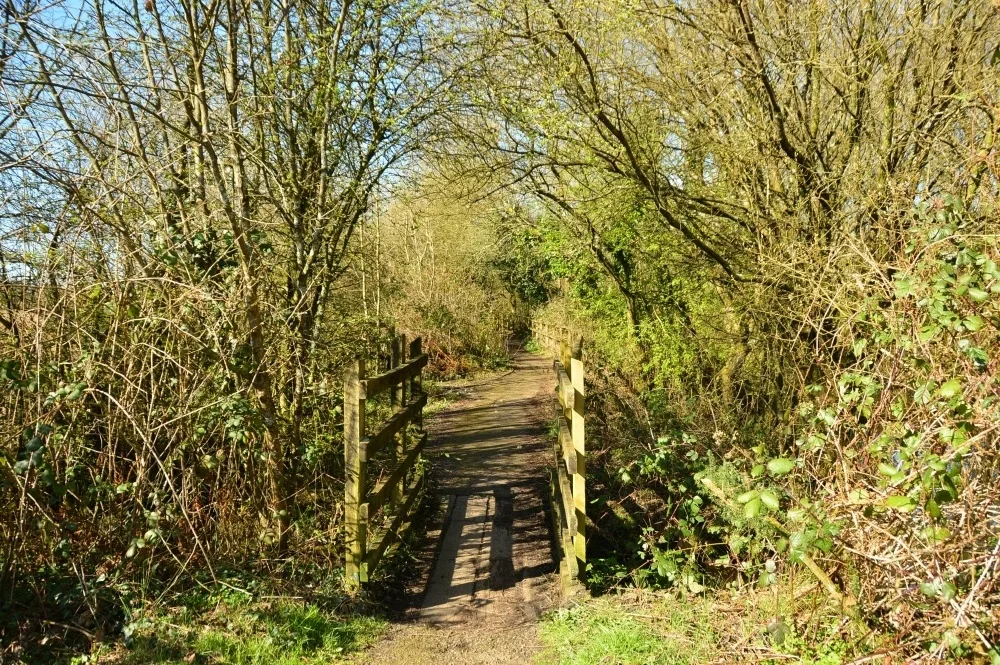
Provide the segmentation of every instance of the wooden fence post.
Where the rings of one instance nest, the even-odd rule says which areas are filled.
[[[410,386],[410,394],[412,398],[423,392],[422,385],[422,373],[416,375],[411,379]],[[418,337],[410,343],[409,356],[411,359],[416,358],[422,354],[422,338]],[[421,431],[423,430],[423,417],[422,410],[418,417],[418,426]]]
[[[405,335],[393,336],[389,355],[376,355],[372,361],[379,369],[386,364],[385,371],[368,376],[364,359],[355,360],[344,372],[345,505],[345,582],[348,589],[355,591],[370,581],[372,573],[401,536],[412,507],[422,494],[425,479],[422,473],[414,475],[427,438],[421,421],[419,435],[414,443],[407,428],[421,420],[426,397],[422,390],[422,370],[428,363],[419,338],[409,345],[411,353],[407,361]],[[374,424],[374,431],[369,433],[366,412],[366,401],[387,393],[393,407],[391,415]],[[383,453],[392,458],[391,470],[382,476],[377,486],[368,490],[367,466],[371,459],[381,459]]]
[[[344,379],[345,457],[346,494],[345,505],[345,539],[347,543],[347,551],[345,571],[346,584],[349,589],[356,590],[367,578],[364,562],[366,554],[367,528],[367,505],[361,504],[366,492],[367,456],[364,448],[366,435],[366,395],[363,381],[365,377],[365,364],[363,358],[359,358],[347,368]]]
[[[390,361],[388,369],[392,370],[400,365],[401,358],[400,337],[394,337],[391,343],[391,352]],[[391,406],[396,407],[399,403],[399,391],[398,386],[394,384],[391,388],[390,395]]]
[[[395,366],[405,365],[408,359],[405,335],[400,335],[394,342]],[[394,460],[406,460],[407,440],[407,429],[405,425],[399,432],[396,445]],[[405,473],[392,492],[392,501],[397,505],[404,499],[408,473]],[[398,394],[398,407],[405,409],[408,403],[407,394],[407,380],[400,383]],[[395,385],[392,392],[395,399],[396,395]]]
[[[572,438],[576,461],[576,469],[572,479],[572,486],[574,505],[576,516],[577,532],[573,538],[575,552],[579,563],[579,571],[586,571],[586,489],[585,479],[586,467],[585,424],[585,384],[584,367],[582,359],[582,344],[575,346],[571,360],[571,380],[573,388],[572,429]]]

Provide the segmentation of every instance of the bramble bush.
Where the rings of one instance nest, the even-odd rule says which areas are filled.
[[[670,379],[638,393],[614,371],[601,367],[606,334],[600,320],[572,297],[549,306],[548,316],[576,317],[576,325],[599,328],[588,337],[588,358],[597,368],[589,374],[595,448],[591,455],[595,556],[590,575],[596,589],[631,583],[679,588],[698,594],[711,585],[774,585],[791,566],[818,571],[818,588],[835,599],[842,612],[906,652],[997,660],[1000,619],[1000,485],[997,435],[1000,419],[997,350],[1000,346],[1000,239],[957,199],[943,198],[916,206],[903,231],[877,257],[845,244],[829,271],[817,277],[797,324],[818,334],[757,342],[753,333],[733,352],[743,355],[729,392],[710,382],[690,381],[687,393],[677,391],[677,376],[690,379],[713,368],[670,368]],[[785,348],[785,362],[773,368],[782,378],[753,376],[768,364],[769,345]],[[679,336],[665,342],[675,349],[698,342]],[[715,359],[696,353],[682,355],[711,364]]]

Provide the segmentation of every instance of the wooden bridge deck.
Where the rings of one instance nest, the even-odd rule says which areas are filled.
[[[546,504],[552,443],[547,438],[548,420],[553,416],[551,360],[522,352],[514,357],[514,371],[470,388],[471,394],[427,422],[431,433],[427,448],[440,499],[448,505],[440,538],[438,554],[430,572],[421,606],[411,611],[411,620],[396,626],[386,641],[357,661],[374,665],[391,663],[449,665],[528,663],[537,649],[534,625],[540,613],[556,603],[560,593],[553,556]]]

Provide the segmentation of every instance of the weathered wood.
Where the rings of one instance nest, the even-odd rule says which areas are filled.
[[[410,395],[411,399],[418,394],[423,394],[422,383],[422,372],[412,376],[410,380]],[[419,357],[423,355],[422,348],[422,338],[418,337],[411,342],[408,357],[412,359]],[[423,430],[422,410],[418,417],[417,422],[420,429]]]
[[[558,388],[559,403],[564,409],[569,410],[573,408],[573,383],[568,371],[567,373],[560,363],[556,369]]]
[[[394,385],[418,375],[427,364],[428,358],[426,354],[420,354],[405,364],[379,375],[366,380],[366,386],[368,397],[371,398],[383,392]]]
[[[403,429],[408,423],[415,421],[425,406],[428,398],[422,393],[417,399],[411,402],[404,408],[398,411],[386,421],[380,430],[368,439],[366,460],[373,458],[388,444],[393,442],[395,435]]]
[[[585,422],[585,386],[583,361],[574,357],[571,361],[572,368],[571,375],[574,392],[572,415],[572,438],[575,454],[575,470],[572,489],[575,508],[577,528],[573,539],[576,556],[580,563],[581,568],[585,569],[586,559],[586,485],[585,481],[586,467]]]
[[[570,533],[566,526],[566,520],[562,497],[559,492],[558,467],[550,472],[551,504],[553,512],[553,520],[556,526],[555,534],[557,546],[561,553],[560,560],[560,571],[564,587],[568,587],[576,583],[579,575],[579,568],[577,560],[573,553],[573,548]]]
[[[372,514],[381,508],[389,497],[393,488],[398,487],[405,474],[413,465],[426,443],[427,435],[425,432],[410,451],[404,460],[397,465],[389,476],[370,496],[367,503]]]
[[[570,475],[576,474],[577,466],[575,449],[573,443],[571,425],[564,417],[559,416],[558,450],[560,454],[558,456],[565,464],[567,471]]]
[[[371,547],[365,558],[365,571],[374,571],[388,547],[399,534],[399,529],[410,510],[415,500],[420,494],[425,477],[421,474],[412,484],[404,500],[393,515],[388,526],[374,539]]]
[[[406,353],[406,337],[394,335],[390,353],[384,358],[376,354],[375,363],[387,365],[387,372],[366,379],[364,359],[356,360],[346,371],[344,377],[344,424],[346,476],[345,489],[345,533],[347,547],[345,571],[348,589],[355,590],[369,581],[370,576],[395,538],[423,483],[422,475],[408,482],[427,437],[424,433],[412,450],[408,448],[407,425],[417,423],[422,428],[422,411],[428,400],[422,390],[421,373],[429,358],[421,352],[421,339],[416,339],[409,346],[410,354]],[[398,408],[373,437],[367,436],[366,399],[390,389],[390,402]],[[393,470],[385,481],[370,495],[367,490],[367,462],[387,446],[392,446]],[[379,538],[369,538],[370,517],[391,503],[396,509],[387,528]],[[413,488],[408,494],[404,490],[408,485]]]
[[[390,373],[396,368],[401,366],[401,353],[400,338],[394,337],[391,344],[390,364],[388,373]],[[397,383],[392,383],[390,390],[390,402],[393,407],[399,405],[399,388]]]
[[[367,523],[362,505],[366,489],[366,456],[364,451],[366,396],[364,378],[365,368],[364,359],[358,359],[349,366],[344,377],[344,400],[345,478],[345,533],[347,544],[345,574],[347,586],[355,590],[364,580],[363,562],[366,553]]]
[[[405,425],[399,432],[397,437],[395,459],[402,459],[407,455],[408,429]],[[406,364],[408,356],[405,335],[400,335],[395,342],[398,350],[397,365]],[[397,504],[403,499],[405,492],[406,474],[405,472],[393,489],[392,498],[393,502]],[[407,387],[408,381],[404,380],[399,384],[399,396],[400,404],[405,408],[408,404],[408,394]]]
[[[578,528],[572,488],[569,477],[563,465],[556,466],[560,502],[563,512],[564,520],[563,524],[570,533],[571,537],[577,533]]]
[[[575,582],[576,576],[586,567],[586,482],[585,407],[583,348],[582,336],[572,334],[563,326],[550,327],[545,324],[538,324],[535,329],[539,339],[552,343],[547,345],[553,354],[553,369],[555,374],[558,411],[558,439],[553,448],[555,467],[551,473],[551,485],[554,521],[557,525],[557,540],[564,555],[559,565],[565,580],[570,580],[567,590],[579,589]]]

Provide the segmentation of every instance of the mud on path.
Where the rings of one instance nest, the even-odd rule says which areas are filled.
[[[426,451],[444,519],[437,536],[437,555],[430,570],[421,602],[407,613],[407,620],[393,626],[387,638],[355,661],[372,665],[498,665],[531,663],[538,649],[536,622],[541,613],[555,604],[559,591],[553,560],[545,500],[551,452],[546,435],[547,420],[551,413],[552,378],[549,360],[523,352],[515,354],[513,372],[473,383],[465,397],[428,421],[431,437]]]

